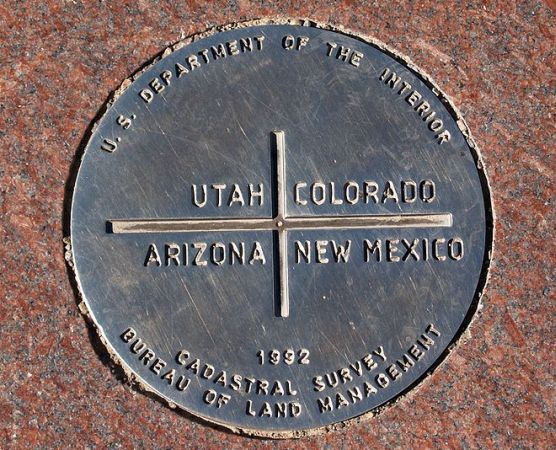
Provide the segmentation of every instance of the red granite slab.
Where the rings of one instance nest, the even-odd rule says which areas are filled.
[[[554,229],[553,185],[555,164],[554,2],[439,2],[309,1],[297,6],[292,2],[215,1],[161,2],[144,1],[50,1],[0,2],[0,234],[2,241],[0,280],[0,447],[45,448],[291,447],[297,445],[313,448],[335,447],[462,448],[555,447],[555,386]],[[191,420],[123,384],[110,368],[107,359],[79,312],[65,266],[62,242],[65,186],[81,139],[108,95],[131,73],[175,40],[213,25],[277,14],[312,18],[374,36],[412,58],[449,94],[465,116],[486,158],[497,216],[495,261],[481,314],[471,328],[471,336],[418,391],[376,418],[344,430],[294,442],[255,440],[232,435]]]

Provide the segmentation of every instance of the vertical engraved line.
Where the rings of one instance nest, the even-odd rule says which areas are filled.
[[[285,318],[289,316],[289,299],[288,276],[288,251],[287,232],[283,227],[283,223],[286,213],[286,188],[285,179],[286,175],[285,168],[285,135],[284,131],[272,131],[276,152],[276,171],[277,169],[276,179],[277,217],[276,218],[278,230],[278,253],[279,275],[279,316]]]
[[[285,178],[285,133],[282,131],[273,131],[274,138],[275,142],[277,163],[277,210],[278,220],[284,219],[286,207],[285,200],[286,195]]]
[[[285,318],[289,316],[289,294],[288,271],[288,247],[287,242],[288,238],[286,230],[282,229],[278,230],[279,252],[280,282],[280,317]]]

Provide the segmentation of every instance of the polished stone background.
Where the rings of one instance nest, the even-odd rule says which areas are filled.
[[[300,6],[290,2],[157,2],[145,1],[52,1],[0,2],[0,234],[2,241],[0,280],[0,447],[91,448],[248,447],[365,447],[528,447],[545,448],[556,447],[554,263],[555,259],[553,194],[555,133],[554,117],[555,41],[554,2],[409,2],[309,1]],[[375,418],[342,430],[293,442],[249,439],[222,432],[177,413],[124,384],[78,310],[66,268],[62,243],[65,188],[74,158],[87,129],[108,96],[129,75],[174,41],[214,25],[277,14],[308,18],[343,26],[379,39],[407,55],[430,74],[463,112],[483,152],[491,182],[497,217],[495,261],[482,312],[471,327],[471,336],[421,388]]]

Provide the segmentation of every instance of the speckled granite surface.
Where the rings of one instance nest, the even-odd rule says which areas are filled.
[[[485,156],[497,215],[495,261],[482,312],[471,328],[471,336],[417,392],[375,418],[346,430],[294,442],[309,447],[447,447],[460,448],[489,447],[555,447],[554,340],[556,336],[554,298],[554,219],[553,194],[555,133],[554,118],[554,4],[538,2],[406,2],[310,1],[299,8],[291,3],[231,1],[208,4],[199,1],[158,3],[149,1],[101,2],[28,1],[0,3],[0,234],[3,248],[0,275],[0,447],[98,448],[227,447],[292,447],[293,443],[248,439],[222,432],[177,413],[122,383],[80,314],[65,266],[62,243],[65,188],[75,155],[86,130],[111,91],[118,87],[121,81],[172,42],[213,25],[280,14],[332,23],[374,36],[412,58],[449,94],[465,116]]]

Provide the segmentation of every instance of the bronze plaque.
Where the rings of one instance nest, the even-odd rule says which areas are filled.
[[[91,134],[75,184],[71,216],[71,241],[75,275],[84,302],[108,350],[132,378],[173,405],[232,430],[273,437],[297,436],[372,413],[418,384],[441,362],[472,318],[485,283],[492,243],[492,215],[488,186],[480,157],[466,124],[439,88],[407,59],[374,40],[306,22],[286,21],[278,23],[257,22],[215,30],[177,45],[122,86]]]

